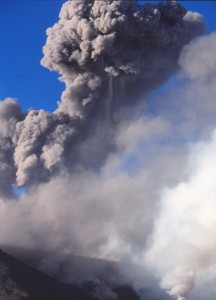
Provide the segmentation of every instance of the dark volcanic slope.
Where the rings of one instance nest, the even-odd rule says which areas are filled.
[[[91,294],[93,286],[89,283],[81,288],[74,285],[69,285],[62,283],[38,270],[31,267],[21,262],[21,261],[6,253],[0,249],[0,300],[25,300],[23,299],[32,300],[97,300],[100,298],[95,298],[87,293]],[[120,286],[113,289],[116,294],[115,300],[140,300],[137,294],[128,286]]]
[[[92,300],[96,299],[88,295],[84,291],[77,287],[74,287],[61,283],[39,271],[27,266],[11,256],[0,250],[0,300],[21,300],[25,299],[38,300]]]
[[[55,267],[51,269],[42,268],[48,275],[38,270],[41,269],[41,263],[44,258],[46,262],[57,254],[56,253],[35,249],[30,249],[8,246],[2,246],[4,251],[0,250],[0,300],[6,300],[10,299],[19,300],[25,299],[40,300],[94,300],[109,300],[113,299],[118,300],[147,300],[167,300],[173,299],[156,285],[144,289],[140,298],[131,286],[120,264],[109,261],[91,258],[57,253],[58,260],[58,264],[50,264]],[[74,282],[74,285],[70,285],[61,283],[70,277],[70,282]],[[141,272],[143,275],[143,269],[141,268]],[[112,294],[107,294],[108,290]],[[6,254],[5,251],[11,255]]]

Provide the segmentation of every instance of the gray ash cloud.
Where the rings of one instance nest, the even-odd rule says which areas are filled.
[[[42,65],[61,74],[60,80],[65,83],[65,88],[57,109],[52,113],[41,110],[31,110],[24,114],[15,100],[6,100],[1,103],[0,110],[0,122],[4,124],[0,133],[1,138],[0,157],[3,180],[1,184],[1,191],[6,194],[10,192],[10,188],[14,183],[18,186],[26,186],[47,180],[53,175],[67,169],[73,170],[73,164],[82,165],[83,161],[88,165],[88,146],[83,155],[79,154],[79,144],[84,149],[85,139],[96,134],[96,127],[103,127],[103,119],[107,123],[111,123],[118,118],[117,113],[126,105],[131,105],[138,101],[140,95],[155,88],[165,81],[177,68],[178,58],[181,48],[194,37],[201,34],[204,28],[204,23],[202,18],[199,14],[187,13],[185,8],[173,1],[165,3],[140,5],[137,1],[112,1],[108,0],[94,1],[68,1],[62,6],[59,22],[47,30],[47,40],[43,50],[44,56],[42,60]],[[107,148],[100,145],[100,158]],[[109,140],[109,134],[105,129],[104,134]]]
[[[216,110],[216,76],[215,33],[195,38],[203,32],[204,24],[199,13],[186,12],[184,8],[175,2],[141,6],[135,1],[71,1],[65,3],[61,11],[59,22],[49,29],[42,63],[51,70],[59,72],[66,87],[58,107],[53,113],[33,110],[23,113],[17,101],[10,98],[0,103],[0,183],[1,187],[0,206],[0,244],[52,252],[52,255],[42,254],[38,267],[51,274],[67,266],[64,274],[60,274],[62,280],[84,282],[87,268],[85,263],[81,273],[73,272],[72,268],[62,260],[64,255],[78,255],[120,262],[126,280],[134,287],[142,298],[145,294],[145,286],[154,292],[160,287],[175,299],[215,299],[215,252],[216,188],[215,184],[216,138],[215,120]],[[15,184],[28,187],[26,192],[16,201],[5,201],[6,197],[10,199],[11,187]],[[176,70],[178,75],[173,82],[152,93],[146,94],[165,81]],[[97,264],[89,270],[92,279],[98,281]]]

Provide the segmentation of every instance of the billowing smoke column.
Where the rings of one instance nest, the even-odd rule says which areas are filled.
[[[187,13],[182,6],[172,1],[165,3],[140,5],[137,1],[112,1],[108,0],[92,1],[67,1],[61,9],[59,22],[47,30],[48,39],[43,50],[44,54],[42,65],[61,74],[61,79],[66,86],[57,110],[52,113],[41,110],[32,110],[24,114],[15,100],[8,99],[0,104],[0,115],[1,129],[0,133],[1,193],[9,194],[12,183],[21,186],[47,180],[54,174],[69,166],[70,170],[75,161],[83,162],[75,150],[76,146],[90,130],[94,122],[105,119],[109,121],[114,119],[117,112],[124,104],[133,103],[141,94],[157,86],[169,77],[176,69],[179,52],[188,41],[203,31],[203,21],[199,14]]]
[[[216,184],[216,118],[216,32],[189,41],[203,31],[203,21],[199,14],[186,12],[182,6],[171,1],[165,4],[140,5],[135,1],[100,1],[69,1],[63,5],[59,22],[49,29],[42,64],[52,70],[59,71],[66,86],[57,110],[52,113],[42,110],[23,113],[17,101],[9,98],[0,103],[0,244],[48,251],[48,255],[42,253],[39,267],[52,274],[60,272],[63,280],[81,282],[86,279],[86,268],[76,271],[68,264],[65,271],[64,254],[75,254],[121,262],[123,273],[121,280],[132,283],[141,296],[147,298],[145,287],[149,287],[151,292],[157,290],[158,283],[168,294],[149,297],[155,299],[202,300],[215,300],[216,260],[215,250],[216,246]],[[168,78],[178,68],[182,81],[177,78],[175,83],[159,93],[145,94]],[[25,185],[30,188],[16,201],[4,201],[11,196],[11,187],[15,183],[20,186]],[[90,269],[91,279],[97,277],[97,270]],[[139,102],[143,93],[147,96],[145,105]],[[106,160],[100,161],[100,152],[105,153]],[[126,119],[120,111],[126,106]],[[106,138],[113,147],[110,153]],[[110,133],[108,128],[113,126],[115,130]],[[110,294],[100,299],[111,299]],[[98,160],[100,169],[94,167]],[[90,159],[93,152],[94,160]]]
[[[16,130],[16,124],[24,118],[24,114],[21,111],[21,109],[16,101],[9,98],[4,101],[0,103],[0,162],[0,194],[6,195],[10,195],[11,189],[11,185],[15,179],[15,166],[13,160],[13,153],[14,149],[13,138],[15,134]]]

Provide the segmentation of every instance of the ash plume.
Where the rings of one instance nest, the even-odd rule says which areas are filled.
[[[181,48],[194,37],[202,33],[204,26],[203,19],[199,14],[187,13],[183,7],[175,2],[142,5],[135,1],[94,1],[69,1],[64,4],[59,15],[60,19],[53,27],[47,30],[47,42],[43,49],[44,55],[41,64],[52,71],[56,71],[61,75],[60,80],[64,82],[66,87],[63,93],[57,110],[52,113],[41,110],[31,110],[18,120],[12,134],[8,136],[8,149],[7,154],[1,149],[4,159],[10,163],[10,167],[6,165],[8,181],[19,186],[27,186],[39,182],[47,181],[52,176],[66,169],[70,172],[76,169],[75,165],[82,165],[82,159],[87,167],[89,163],[88,153],[79,154],[78,145],[83,143],[87,136],[92,135],[95,127],[104,127],[104,119],[109,123],[119,119],[118,111],[127,104],[134,104],[144,92],[150,91],[165,81],[177,68],[177,61]],[[89,155],[96,166],[100,156],[104,157],[105,148],[110,149],[111,145],[106,146],[100,150],[100,155]],[[109,140],[109,132],[101,133]]]
[[[16,124],[23,119],[24,116],[18,103],[14,99],[8,98],[1,102],[0,103],[0,195],[6,195],[11,196],[11,186],[15,180],[15,170],[16,170],[13,159],[13,151],[14,145],[12,141],[16,131]]]
[[[13,245],[46,251],[53,255],[42,255],[38,268],[51,274],[58,273],[59,269],[64,271],[61,279],[66,282],[81,282],[86,280],[86,269],[76,272],[64,263],[64,255],[77,255],[120,262],[123,277],[114,280],[124,280],[135,288],[141,299],[145,296],[145,288],[149,286],[153,298],[164,299],[192,300],[215,299],[216,262],[215,249],[216,192],[215,188],[216,134],[216,71],[216,33],[197,37],[203,32],[204,24],[202,17],[197,13],[186,12],[182,6],[174,2],[140,5],[137,1],[69,1],[62,6],[59,22],[47,31],[48,37],[44,50],[42,64],[52,70],[59,72],[66,87],[58,107],[53,113],[42,110],[23,113],[16,100],[10,98],[0,103],[0,166],[1,170],[0,225],[0,244]],[[25,185],[29,188],[17,201],[4,201],[10,197],[11,187],[15,183],[20,186]],[[176,71],[177,75],[173,84],[163,89],[156,89]],[[98,263],[88,272],[97,283]],[[160,296],[159,288],[167,292],[167,296]],[[126,118],[120,114],[125,109]]]

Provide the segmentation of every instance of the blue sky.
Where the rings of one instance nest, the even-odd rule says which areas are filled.
[[[57,102],[60,98],[64,85],[57,80],[58,74],[50,71],[44,68],[40,65],[40,61],[43,55],[42,48],[46,40],[46,29],[54,24],[58,19],[58,15],[61,7],[65,0],[43,0],[39,1],[23,0],[0,0],[0,101],[7,97],[13,97],[18,99],[25,111],[30,107],[36,109],[43,108],[51,111],[56,108]],[[199,12],[203,14],[206,20],[208,27],[208,31],[213,31],[216,27],[216,1],[179,1],[190,10]]]

